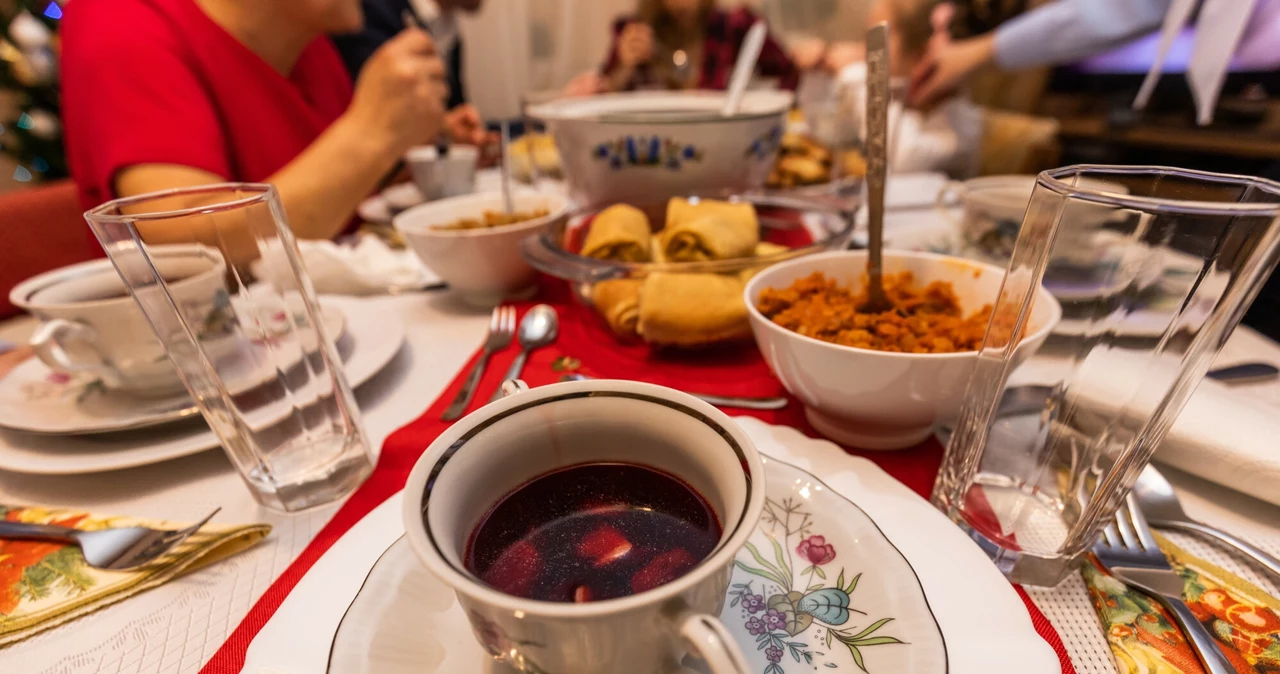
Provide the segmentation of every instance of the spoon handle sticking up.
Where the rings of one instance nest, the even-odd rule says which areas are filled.
[[[447,58],[448,51],[452,49],[452,45],[447,37],[443,35],[444,31],[437,26],[432,25],[439,22],[438,10],[433,3],[423,3],[432,6],[428,16],[423,17],[411,9],[402,10],[402,18],[405,28],[420,28],[425,31],[431,36],[438,54],[443,58]],[[442,131],[436,138],[435,144],[439,158],[448,157],[450,145],[449,136]]]
[[[501,179],[501,186],[505,213],[509,215],[515,211],[513,200],[511,183],[510,126],[508,121],[502,120],[501,125],[500,141],[501,145],[501,167],[500,171]]]
[[[867,132],[866,136],[868,205],[868,302],[862,309],[867,312],[882,312],[893,308],[884,291],[882,263],[885,185],[887,170],[887,147],[889,80],[888,23],[882,22],[870,28],[867,34],[867,86],[866,107]]]
[[[736,114],[740,105],[762,50],[767,34],[767,24],[762,20],[757,20],[749,30],[742,43],[731,77],[725,102],[722,111],[722,116],[730,117]]]

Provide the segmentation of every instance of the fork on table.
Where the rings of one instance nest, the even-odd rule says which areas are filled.
[[[495,353],[508,347],[512,342],[516,327],[516,313],[514,308],[509,306],[499,306],[493,310],[482,354],[470,372],[462,388],[440,418],[444,421],[453,421],[462,417],[472,400],[491,356]]]
[[[1172,568],[1165,554],[1161,551],[1133,494],[1129,494],[1112,522],[1107,525],[1093,549],[1094,554],[1113,576],[1132,588],[1142,591],[1158,601],[1168,610],[1183,633],[1187,635],[1194,650],[1209,674],[1234,674],[1236,670],[1227,659],[1207,629],[1202,625],[1182,599],[1184,581]]]
[[[81,550],[86,563],[93,568],[116,571],[126,571],[143,566],[168,552],[187,539],[211,519],[221,508],[217,508],[199,522],[181,530],[158,530],[137,526],[85,531],[60,526],[0,520],[0,539],[31,540],[43,540],[78,545]]]

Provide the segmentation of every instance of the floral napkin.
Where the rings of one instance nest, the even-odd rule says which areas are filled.
[[[1185,582],[1183,598],[1200,621],[1216,639],[1228,659],[1240,674],[1280,672],[1280,600],[1268,595],[1249,582],[1223,569],[1192,556],[1157,534],[1160,546]],[[1203,670],[1192,648],[1164,609],[1144,594],[1132,590],[1108,574],[1094,561],[1083,568],[1083,576],[1121,674],[1198,674]]]
[[[0,648],[108,605],[117,602],[242,551],[265,537],[272,527],[264,524],[232,526],[210,524],[203,527],[172,551],[140,569],[126,572],[104,571],[87,566],[78,547],[37,541],[0,540]],[[87,530],[140,525],[160,529],[180,529],[189,525],[175,522],[147,521],[125,517],[104,517],[82,512],[63,511],[34,507],[13,507],[0,505],[0,518],[11,521],[57,525]]]

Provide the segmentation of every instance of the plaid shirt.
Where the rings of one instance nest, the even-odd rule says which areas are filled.
[[[728,84],[739,49],[748,31],[758,18],[744,7],[731,11],[713,10],[708,18],[704,40],[701,68],[695,86],[701,89],[725,90]],[[786,52],[770,35],[766,40],[756,67],[756,74],[763,77],[778,78],[781,89],[796,90],[800,73]],[[613,27],[613,40],[608,59],[602,71],[606,76],[619,67],[617,52],[618,40],[624,28],[637,20],[633,15],[616,20]],[[637,70],[627,88],[632,89],[659,78],[652,67],[642,67]]]

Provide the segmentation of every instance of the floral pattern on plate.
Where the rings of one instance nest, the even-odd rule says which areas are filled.
[[[912,568],[864,512],[805,471],[764,456],[770,491],[758,530],[737,557],[727,604],[721,617],[743,647],[755,671],[765,674],[811,671],[817,668],[874,674],[906,671],[921,672],[946,671],[946,657],[939,629]]]

